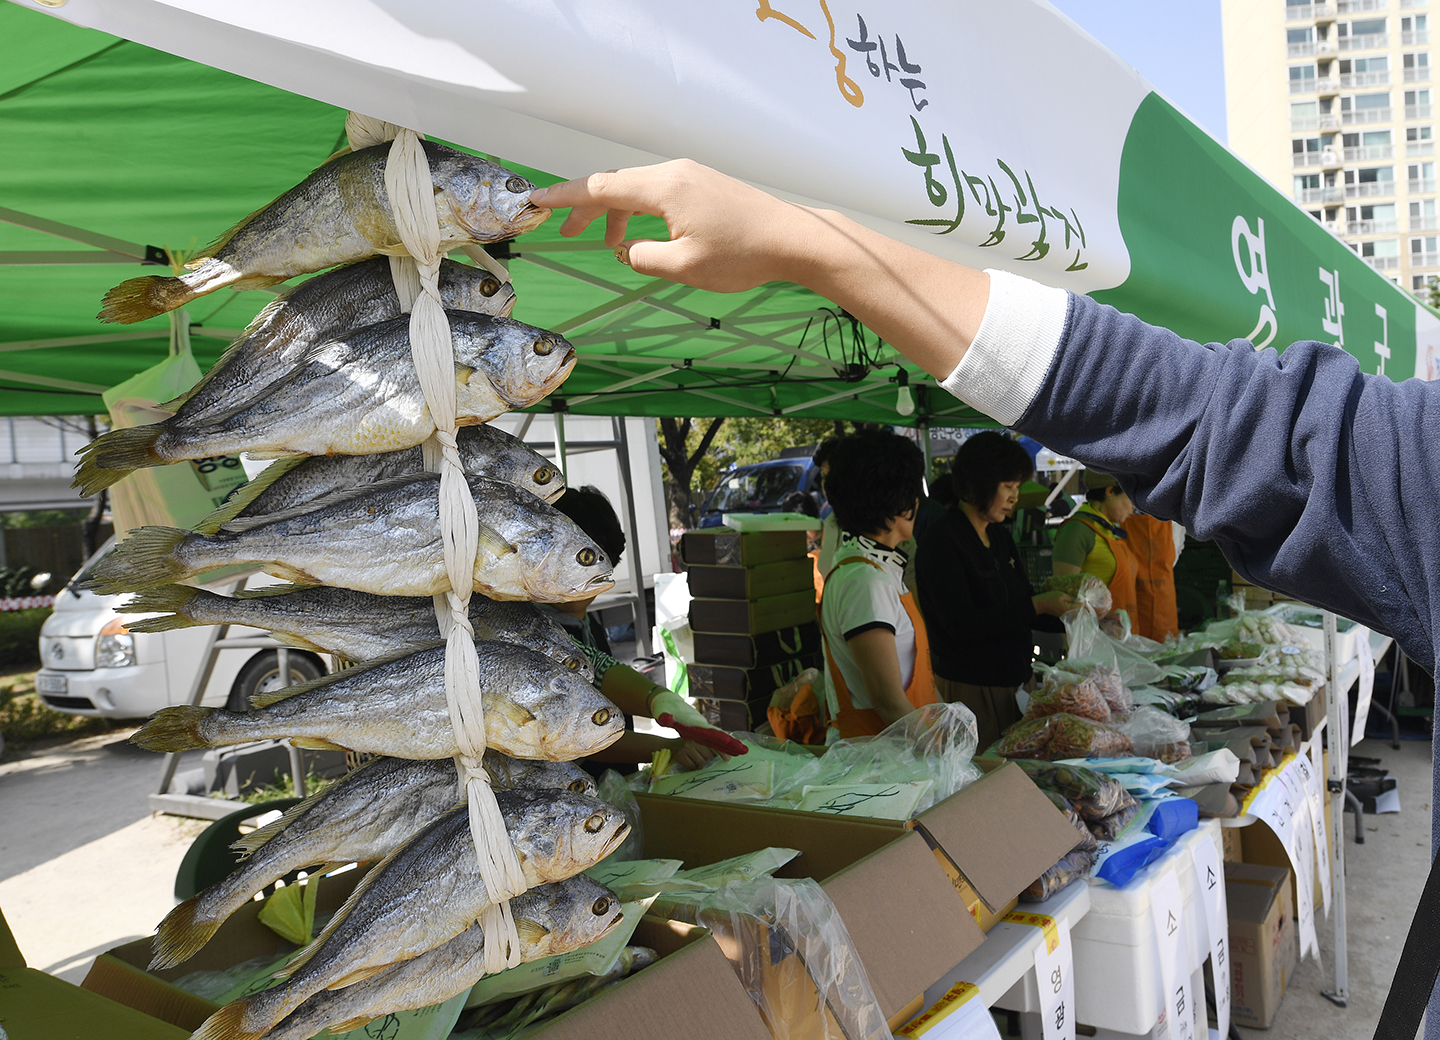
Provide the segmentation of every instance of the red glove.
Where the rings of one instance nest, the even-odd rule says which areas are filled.
[[[707,725],[702,726],[688,725],[676,722],[673,715],[667,711],[657,717],[657,721],[665,727],[673,729],[683,738],[711,748],[724,755],[731,756],[747,754],[749,749],[741,742],[724,731]]]

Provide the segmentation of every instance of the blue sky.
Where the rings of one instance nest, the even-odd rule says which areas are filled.
[[[1226,126],[1220,0],[1051,0],[1054,5],[1147,79],[1173,103],[1222,142],[1226,140]]]

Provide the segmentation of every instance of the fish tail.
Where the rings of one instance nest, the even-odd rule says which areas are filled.
[[[188,705],[173,705],[161,709],[152,715],[142,728],[130,738],[130,742],[146,750],[164,752],[175,752],[198,749],[211,746],[211,740],[201,732],[204,722],[219,709]]]
[[[196,533],[210,535],[218,532],[223,525],[234,519],[278,480],[303,463],[310,460],[310,456],[301,455],[282,458],[273,462],[254,478],[235,490],[223,504],[200,521],[193,529]]]
[[[202,623],[186,611],[200,591],[184,585],[166,585],[146,590],[137,594],[120,608],[125,613],[164,613],[168,616],[148,618],[126,623],[127,630],[151,633],[180,629]]]
[[[159,925],[154,941],[154,955],[148,970],[152,971],[175,966],[189,959],[211,938],[218,929],[220,922],[199,919],[199,896],[187,899],[175,906]]]
[[[257,1040],[267,1032],[274,1023],[270,1023],[257,1030],[247,1020],[252,1003],[269,990],[235,1000],[223,1007],[208,1018],[192,1036],[190,1040]]]
[[[177,556],[189,534],[179,529],[147,526],[136,529],[93,569],[92,576],[81,586],[108,594],[128,592],[177,582],[196,573]]]
[[[168,464],[170,460],[161,458],[155,451],[155,445],[165,430],[159,423],[115,429],[94,440],[80,452],[82,457],[73,485],[81,490],[84,497],[92,496],[101,489],[112,485],[136,469]]]
[[[108,291],[104,296],[98,318],[105,323],[133,324],[179,308],[199,296],[181,277],[147,275],[126,280]]]

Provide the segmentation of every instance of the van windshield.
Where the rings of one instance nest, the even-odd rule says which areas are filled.
[[[800,465],[787,466],[771,466],[749,470],[742,470],[723,480],[712,495],[706,512],[761,511],[778,509],[789,494],[799,489],[804,470]]]
[[[86,561],[78,572],[67,583],[66,588],[75,591],[74,586],[86,579],[99,561],[115,546],[116,538],[112,536]]]

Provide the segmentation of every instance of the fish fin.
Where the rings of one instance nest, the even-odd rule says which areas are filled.
[[[249,458],[253,460],[263,461],[276,460],[294,457],[309,458],[310,456],[292,451],[263,449],[250,449],[246,453]]]
[[[214,534],[225,524],[232,520],[266,490],[279,479],[310,458],[309,456],[291,456],[275,462],[251,480],[239,488],[218,508],[201,520],[193,529],[196,533],[207,535]]]
[[[346,155],[352,154],[353,150],[351,146],[345,145],[334,152],[322,162],[322,166]],[[331,1030],[335,1032],[339,1032],[342,1030]]]
[[[478,527],[478,545],[496,557],[503,557],[518,551],[516,546],[508,541],[497,531],[481,522]]]
[[[154,942],[154,955],[148,969],[152,971],[175,966],[189,959],[211,938],[218,929],[221,921],[198,921],[198,896],[193,896],[176,905],[158,926]]]
[[[277,584],[239,590],[233,594],[235,599],[254,599],[293,593],[313,586],[296,583],[281,583]]]
[[[280,817],[267,824],[239,837],[229,846],[231,850],[242,853],[244,858],[254,853],[258,848],[292,823],[300,816],[308,812],[329,788],[328,787],[316,792],[284,811]],[[346,775],[347,779],[370,762],[366,762],[360,767]]]
[[[126,280],[109,290],[104,296],[101,309],[97,316],[100,321],[108,323],[131,324],[174,310],[198,296],[180,277],[148,275]]]
[[[129,738],[130,742],[146,750],[165,752],[175,752],[212,746],[201,733],[200,726],[209,716],[220,709],[188,705],[173,705],[161,709],[153,714],[141,728]]]
[[[326,1035],[334,1037],[342,1035],[347,1032],[360,1029],[376,1019],[363,1015],[340,1022],[328,1024]]]
[[[365,981],[386,970],[395,962],[391,964],[374,965],[359,969],[344,976],[325,987],[329,990],[338,990]]]
[[[537,922],[527,919],[516,918],[515,923],[517,934],[522,944],[533,947],[539,945],[549,933],[549,930]]]
[[[137,591],[156,586],[174,583],[195,573],[174,557],[174,552],[189,536],[187,531],[169,527],[147,526],[136,529],[107,556],[97,564],[88,580],[78,587],[108,594]]]
[[[244,1020],[250,1005],[250,998],[243,997],[223,1007],[208,1018],[192,1036],[190,1040],[258,1040],[268,1029],[257,1032],[244,1028]]]
[[[116,607],[117,611],[124,613],[164,613],[170,616],[141,619],[127,622],[126,626],[130,631],[159,632],[188,627],[198,623],[183,612],[200,591],[193,587],[177,584],[170,584],[144,590]]]
[[[72,486],[79,488],[84,496],[91,496],[101,489],[112,485],[136,469],[169,464],[170,460],[163,459],[156,454],[154,447],[161,435],[166,432],[164,426],[157,423],[111,430],[97,438],[79,452],[81,459]]]
[[[518,726],[522,726],[535,721],[536,717],[532,712],[507,697],[502,696],[488,706],[490,710],[496,711]]]
[[[322,738],[312,737],[293,736],[288,739],[294,747],[311,750],[346,752],[352,750],[344,746]]]

